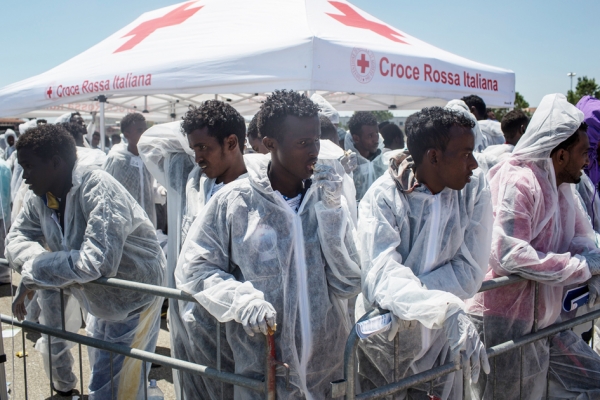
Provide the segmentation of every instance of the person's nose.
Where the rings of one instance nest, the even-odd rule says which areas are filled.
[[[319,142],[318,140],[313,142],[309,149],[309,156],[312,157],[318,157],[318,156],[320,149],[320,140]]]
[[[472,152],[469,157],[469,161],[470,161],[469,167],[471,171],[475,169],[479,166],[477,161],[474,156]]]

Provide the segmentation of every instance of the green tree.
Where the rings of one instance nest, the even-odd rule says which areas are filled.
[[[515,92],[515,109],[524,109],[529,108],[529,104],[525,99],[519,92]]]
[[[529,108],[529,104],[525,99],[519,92],[515,92],[514,109],[524,110]],[[507,108],[497,108],[493,110],[497,120],[501,121],[504,116],[508,113],[509,109]],[[530,116],[529,112],[525,111],[526,114]]]
[[[575,91],[569,90],[567,93],[567,100],[571,103],[576,105],[583,96],[588,95],[598,98],[600,98],[600,86],[596,83],[595,78],[588,78],[587,76],[577,77],[577,83]]]
[[[377,121],[379,123],[393,119],[393,115],[390,111],[384,110],[380,111],[371,111],[372,115],[373,114]]]

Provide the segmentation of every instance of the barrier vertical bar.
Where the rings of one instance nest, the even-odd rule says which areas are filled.
[[[399,368],[399,334],[395,334],[397,335],[394,338],[394,382],[398,381],[400,379]]]
[[[534,287],[534,314],[533,329],[533,333],[537,332],[538,328],[538,307],[539,287],[539,282],[536,281]]]
[[[184,400],[183,374],[187,372],[180,370],[177,371],[180,373],[178,373],[180,381],[180,400]]]
[[[496,381],[497,365],[497,361],[496,363],[497,357],[495,357],[494,360],[494,366],[493,383],[492,398],[493,400],[495,399],[496,387]]]
[[[114,400],[114,382],[113,363],[113,354],[114,353],[110,352],[110,373],[111,377],[110,381],[111,387],[111,400]]]
[[[269,331],[265,337],[266,341],[266,355],[265,368],[266,400],[276,400],[276,351],[274,337],[272,332],[269,327]]]
[[[470,359],[466,355],[466,353],[462,353],[460,358],[464,358],[464,362],[460,363],[462,369],[463,381],[463,400],[471,400],[471,386],[470,373],[471,369],[470,364]]]
[[[148,400],[147,388],[148,384],[147,376],[147,362],[143,361],[142,361],[143,365],[143,369],[144,385],[144,399],[147,400]]]
[[[51,398],[53,395],[53,382],[52,363],[51,343],[51,336],[47,334],[48,340],[48,357],[49,361],[50,389],[51,389],[50,396]]]
[[[217,320],[216,333],[217,353],[216,357],[217,363],[217,369],[220,373],[221,371],[221,361],[222,363],[221,356],[221,323]],[[224,385],[222,381],[221,384],[221,388],[220,399],[223,400],[223,395]]]
[[[519,348],[520,352],[520,365],[519,384],[520,391],[519,395],[519,399],[521,399],[523,398],[522,394],[523,388],[523,347],[521,347]]]
[[[21,329],[22,336],[23,352],[23,362],[24,378],[24,382],[25,400],[29,399],[28,398],[28,388],[27,375],[26,358],[27,360],[26,353],[26,347],[25,334],[23,329]],[[13,377],[13,382],[15,379],[13,375]],[[13,388],[15,387],[13,384]]]
[[[63,289],[60,289],[61,311],[61,322],[62,330],[64,331],[66,330],[65,313],[64,293]]]
[[[79,352],[79,359],[80,379],[80,394],[83,399],[84,392],[83,389],[83,374],[82,355],[82,348],[81,343],[78,344]]]

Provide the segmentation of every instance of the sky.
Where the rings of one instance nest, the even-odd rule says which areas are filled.
[[[545,94],[558,92],[566,93],[570,86],[569,72],[575,72],[577,77],[586,76],[600,80],[600,53],[597,42],[599,37],[597,17],[600,13],[600,1],[596,0],[506,0],[493,2],[477,0],[350,0],[353,4],[398,29],[440,48],[475,61],[512,70],[516,75],[516,88],[532,106],[536,106]],[[0,7],[3,22],[0,44],[2,59],[0,66],[0,88],[49,70],[101,41],[145,12],[180,2],[164,0],[89,0],[82,1],[65,0],[1,0]]]

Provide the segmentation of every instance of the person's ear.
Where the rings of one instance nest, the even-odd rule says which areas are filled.
[[[439,155],[437,150],[435,149],[428,149],[425,155],[425,159],[428,163],[432,165],[436,165],[438,163],[438,159]]]
[[[360,140],[360,136],[355,134],[353,134],[351,135],[353,143],[358,143]]]
[[[227,150],[232,151],[238,151],[238,149],[239,145],[237,136],[235,134],[231,134],[226,138],[225,143]]]
[[[569,160],[569,156],[570,156],[569,152],[564,149],[558,149],[560,150],[556,151],[552,157],[554,160],[556,165],[561,166],[563,166],[567,164]]]
[[[267,149],[270,152],[272,152],[276,150],[277,148],[277,141],[273,138],[268,137],[264,137],[262,140],[263,144]]]
[[[60,168],[63,163],[63,161],[58,155],[54,155],[51,160],[51,164],[54,169],[56,170]]]

